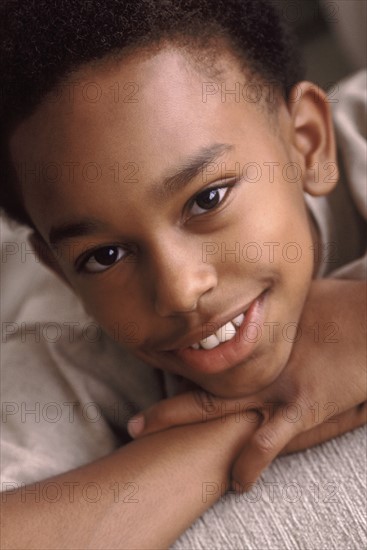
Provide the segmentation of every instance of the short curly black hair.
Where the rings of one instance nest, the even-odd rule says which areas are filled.
[[[0,10],[0,69],[1,79],[0,118],[0,162],[2,166],[2,188],[0,206],[8,215],[21,223],[33,226],[16,193],[14,184],[15,172],[9,160],[8,143],[10,133],[17,123],[28,116],[41,102],[45,95],[51,91],[70,73],[83,65],[127,49],[148,48],[163,41],[185,40],[186,44],[200,50],[215,41],[225,43],[245,68],[265,82],[271,82],[286,100],[291,88],[303,78],[303,68],[295,39],[276,7],[277,0],[2,0]]]

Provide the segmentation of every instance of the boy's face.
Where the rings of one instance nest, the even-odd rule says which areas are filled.
[[[255,88],[246,87],[246,80],[234,64],[226,70],[226,87],[210,83],[176,50],[164,50],[148,58],[134,56],[120,64],[107,64],[77,72],[60,93],[39,107],[35,114],[18,127],[11,140],[12,156],[19,170],[28,169],[27,184],[20,174],[25,205],[42,237],[53,249],[64,276],[83,300],[88,310],[112,336],[152,366],[184,376],[217,395],[237,396],[255,392],[273,381],[285,365],[293,346],[295,325],[299,320],[314,269],[312,226],[304,204],[302,182],[292,162],[301,170],[303,161],[292,141],[292,120],[284,103],[272,117],[265,107],[250,101]],[[228,336],[235,325],[225,324],[248,310],[244,321],[232,339],[210,350],[188,348],[225,325],[222,333]],[[237,87],[241,95],[228,93]],[[35,166],[40,173],[29,174]]]

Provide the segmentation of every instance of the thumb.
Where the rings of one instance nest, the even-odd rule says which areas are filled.
[[[131,418],[128,422],[127,428],[130,436],[134,438],[143,436],[175,426],[201,422],[219,417],[222,410],[218,403],[218,399],[214,396],[198,388],[160,401],[154,404],[146,410]]]
[[[232,487],[238,492],[243,492],[251,488],[262,472],[282,450],[291,439],[302,430],[301,421],[291,422],[285,419],[280,409],[278,409],[270,420],[267,420],[255,433],[238,456],[234,464],[232,471]]]

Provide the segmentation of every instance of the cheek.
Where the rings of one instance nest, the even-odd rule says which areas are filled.
[[[240,196],[236,212],[228,226],[223,228],[217,239],[213,241],[212,246],[219,271],[228,275],[240,273],[260,277],[261,273],[282,272],[289,277],[302,266],[308,273],[312,263],[311,234],[303,201],[303,196],[297,188],[290,189],[289,184],[260,182],[248,186]]]
[[[74,286],[76,292],[81,299],[85,309],[102,327],[109,335],[116,339],[116,334],[122,331],[125,333],[129,326],[140,326],[141,322],[139,300],[138,293],[131,290],[129,293],[124,292],[122,285],[116,284],[115,277],[111,277],[110,280],[97,281],[97,276],[93,282],[79,283]]]

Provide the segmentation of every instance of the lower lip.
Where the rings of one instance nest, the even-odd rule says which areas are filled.
[[[261,329],[264,319],[264,313],[267,291],[265,291],[253,302],[247,312],[244,320],[242,324],[237,330],[235,336],[230,340],[210,350],[188,348],[171,351],[169,353],[174,355],[182,361],[186,368],[192,369],[198,372],[209,373],[218,373],[230,369],[244,361],[252,354],[257,344],[261,337]]]

